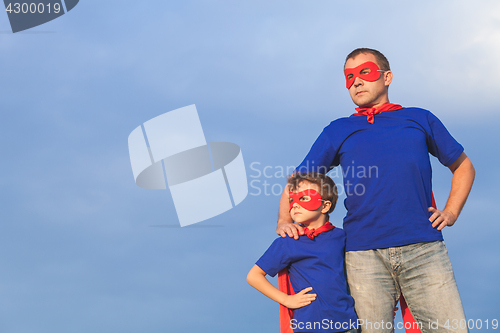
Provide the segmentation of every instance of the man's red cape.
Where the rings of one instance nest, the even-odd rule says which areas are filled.
[[[403,295],[402,292],[399,300],[406,333],[421,333],[420,329],[418,329],[418,325],[414,324],[415,321],[409,310]],[[280,304],[280,333],[293,333],[291,326],[291,319],[293,319],[293,310],[290,309]],[[289,278],[288,269],[286,268],[278,273],[278,280],[279,290],[289,295],[294,295],[295,293],[292,286]],[[431,193],[432,197],[432,207],[437,208],[434,197],[433,193]]]

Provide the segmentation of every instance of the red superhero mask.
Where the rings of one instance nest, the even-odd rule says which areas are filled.
[[[378,65],[373,62],[369,61],[354,68],[346,68],[344,72],[346,80],[346,86],[348,90],[352,86],[354,82],[356,77],[358,77],[366,81],[372,82],[378,80],[380,76],[380,72],[385,72],[379,69]]]
[[[313,189],[308,189],[303,191],[297,192],[289,192],[290,210],[293,208],[293,203],[297,203],[306,210],[313,211],[317,209],[321,206],[322,201],[321,196],[319,192]]]

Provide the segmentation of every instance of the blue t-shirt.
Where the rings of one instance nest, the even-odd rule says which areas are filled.
[[[314,288],[308,293],[316,293],[317,297],[312,303],[304,307],[294,310],[292,325],[296,327],[295,331],[306,332],[338,332],[356,328],[357,318],[354,309],[354,301],[347,291],[347,286],[344,268],[345,232],[341,229],[337,228],[321,233],[312,240],[304,235],[300,236],[298,240],[288,237],[276,239],[256,264],[268,275],[273,276],[288,266],[290,279],[293,289],[296,293],[308,287]]]
[[[344,181],[343,191],[348,195],[344,202],[347,212],[343,225],[347,236],[346,250],[351,251],[375,249],[406,245],[421,242],[443,240],[441,232],[433,228],[428,219],[431,215],[427,209],[432,205],[431,184],[432,173],[429,153],[436,157],[445,167],[450,165],[463,153],[463,148],[449,133],[441,122],[429,111],[418,108],[407,108],[395,111],[388,111],[375,115],[375,122],[371,125],[365,116],[352,116],[335,120],[326,127],[313,145],[305,159],[297,168],[298,173],[315,171],[324,173],[336,166],[341,165]]]

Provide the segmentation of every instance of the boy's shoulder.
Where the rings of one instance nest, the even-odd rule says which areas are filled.
[[[288,236],[284,237],[279,237],[274,240],[272,245],[290,246],[294,246],[301,243],[313,241],[306,235],[300,235],[298,240]],[[345,239],[346,235],[345,231],[341,228],[336,227],[326,232],[324,232],[318,235],[318,240],[325,241],[336,241],[340,239]]]
[[[346,235],[345,231],[341,228],[337,227],[334,227],[333,229],[325,233],[326,238],[336,241],[344,239],[345,241]],[[321,236],[321,235],[322,234],[318,235]]]

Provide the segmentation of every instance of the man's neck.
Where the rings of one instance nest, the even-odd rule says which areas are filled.
[[[360,106],[358,107],[363,108],[375,108],[375,109],[380,107],[386,103],[390,103],[389,102],[388,98],[387,100],[380,102],[376,102],[376,104],[368,104]]]

